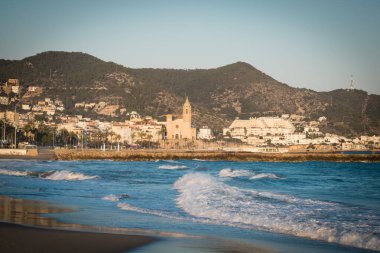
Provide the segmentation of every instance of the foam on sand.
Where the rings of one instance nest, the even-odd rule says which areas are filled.
[[[176,200],[177,206],[192,216],[198,218],[207,219],[214,223],[251,229],[260,229],[331,242],[363,248],[380,250],[380,235],[374,231],[371,222],[380,217],[373,217],[371,213],[355,212],[352,208],[341,204],[309,199],[305,199],[294,196],[276,193],[255,191],[231,186],[210,175],[202,173],[191,173],[183,176],[175,182],[174,187],[179,193]]]
[[[159,169],[172,170],[184,169],[188,169],[188,167],[184,165],[162,165],[158,167]]]

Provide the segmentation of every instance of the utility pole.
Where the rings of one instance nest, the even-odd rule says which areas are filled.
[[[17,128],[18,122],[16,124],[16,118],[17,118],[17,121],[18,119],[18,117],[17,117],[16,116],[17,111],[16,110],[16,106],[15,104],[14,119],[15,130],[14,137],[14,146],[15,150],[17,147]]]
[[[53,127],[53,150],[55,147],[55,130]]]
[[[3,141],[5,141],[6,135],[6,125],[5,118],[4,116],[3,123]]]

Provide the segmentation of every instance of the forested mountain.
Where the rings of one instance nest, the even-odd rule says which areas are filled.
[[[380,134],[380,95],[368,95],[367,92],[359,90],[350,91],[341,89],[328,92],[318,92],[307,89],[294,88],[275,80],[247,63],[239,62],[218,68],[212,69],[181,70],[173,69],[132,69],[110,62],[106,62],[84,53],[52,52],[46,52],[18,61],[0,60],[0,78],[3,82],[10,78],[19,78],[21,85],[25,88],[32,85],[45,88],[42,96],[63,99],[67,113],[83,113],[95,117],[104,117],[104,115],[98,115],[93,111],[84,112],[74,108],[75,102],[105,102],[109,104],[116,104],[121,108],[125,108],[129,111],[137,111],[141,114],[156,117],[162,116],[168,112],[179,113],[185,96],[189,96],[194,109],[194,124],[199,127],[205,125],[218,129],[225,127],[236,117],[245,118],[264,115],[279,115],[285,113],[302,115],[312,120],[325,115],[329,120],[321,127],[324,131],[349,135],[370,134]],[[124,119],[122,114],[119,119]]]

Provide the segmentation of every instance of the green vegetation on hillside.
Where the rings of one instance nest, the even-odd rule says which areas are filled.
[[[80,113],[91,117],[108,118],[97,114],[92,110],[85,112],[73,107],[76,102],[98,102],[103,101],[109,104],[116,104],[124,107],[129,111],[137,111],[141,114],[156,117],[162,116],[169,111],[175,114],[180,114],[184,97],[188,96],[193,105],[194,117],[195,126],[207,125],[218,130],[226,126],[236,117],[246,118],[254,116],[269,115],[280,115],[284,113],[303,115],[308,118],[314,120],[321,116],[327,116],[328,122],[322,126],[324,131],[349,135],[368,134],[380,134],[380,95],[369,95],[365,92],[357,90],[353,91],[339,90],[328,92],[316,92],[311,90],[294,88],[279,82],[248,64],[240,62],[213,69],[180,70],[170,69],[133,69],[124,67],[111,62],[106,62],[84,53],[52,52],[46,52],[18,61],[0,60],[0,79],[3,83],[9,78],[19,78],[23,87],[34,86],[44,87],[43,97],[59,98],[64,102],[66,112],[73,114]]]

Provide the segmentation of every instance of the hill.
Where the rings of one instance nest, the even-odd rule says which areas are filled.
[[[46,52],[18,61],[0,60],[0,81],[5,81],[9,78],[18,78],[24,88],[31,85],[44,87],[44,92],[41,96],[59,98],[64,102],[66,111],[73,114],[80,113],[94,117],[103,118],[108,118],[112,117],[91,110],[86,111],[73,107],[76,102],[103,102],[116,105],[120,108],[125,108],[129,111],[137,111],[143,115],[150,115],[156,117],[162,116],[168,112],[180,113],[182,103],[185,95],[189,96],[194,108],[194,123],[198,126],[207,125],[216,129],[220,129],[227,126],[236,117],[245,118],[264,115],[279,115],[285,113],[302,115],[312,120],[325,115],[329,121],[321,127],[325,131],[348,135],[371,134],[380,134],[380,95],[368,95],[365,91],[357,90],[349,91],[340,89],[328,92],[318,92],[307,89],[293,88],[270,77],[247,63],[239,62],[218,68],[212,69],[181,70],[173,69],[132,69],[110,62],[105,62],[88,54],[73,52]],[[127,116],[117,111],[118,119],[123,119]]]

